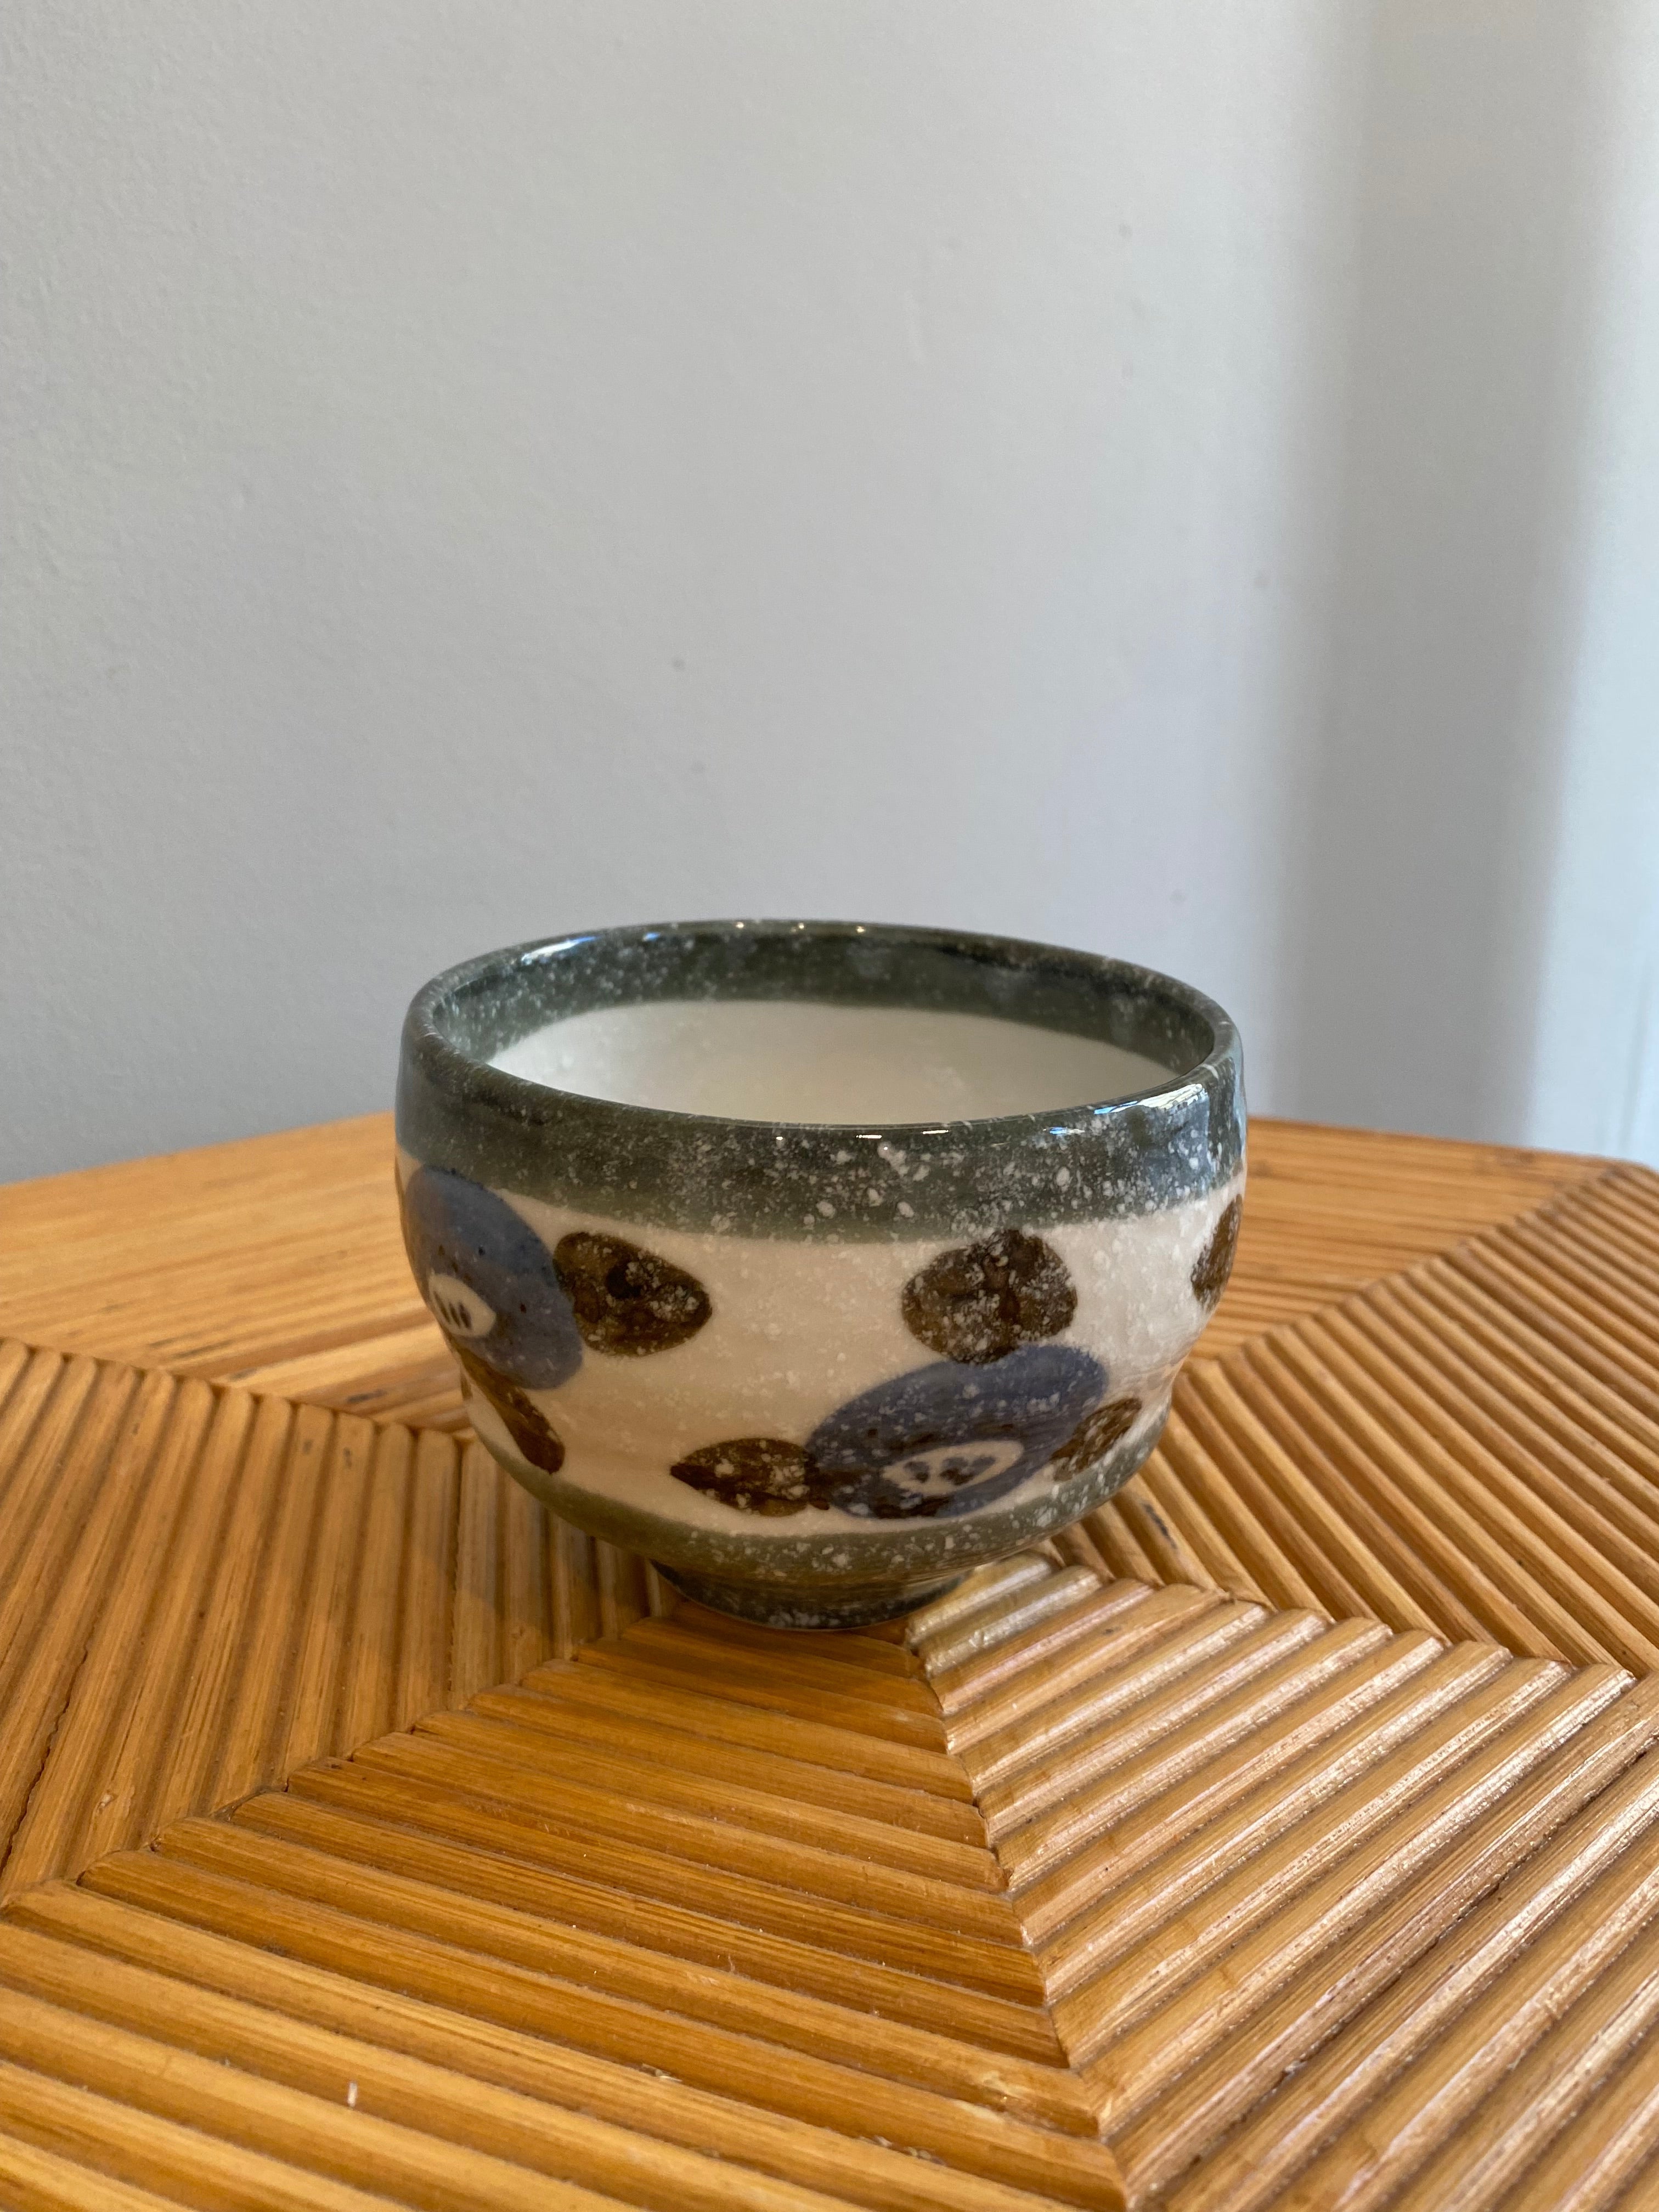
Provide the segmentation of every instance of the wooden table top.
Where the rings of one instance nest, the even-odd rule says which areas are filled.
[[[648,1566],[551,1521],[475,1443],[398,1245],[384,1116],[0,1189],[0,2204],[33,2207],[601,2207],[1032,2212],[1040,2205],[1249,2212],[1251,2208],[1659,2208],[1659,1176],[1614,1164],[1256,1121],[1239,1265],[1152,1461],[1108,1508],[888,1632],[789,1638],[678,1604]]]

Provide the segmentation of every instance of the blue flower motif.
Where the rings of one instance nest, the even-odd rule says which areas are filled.
[[[582,1346],[569,1300],[560,1285],[550,1252],[526,1222],[494,1192],[451,1170],[422,1167],[410,1177],[402,1199],[405,1243],[422,1296],[447,1335],[483,1367],[525,1389],[551,1389],[566,1382],[581,1364]]]
[[[955,1516],[973,1511],[1009,1492],[1043,1465],[1104,1394],[1108,1375],[1097,1361],[1078,1347],[1052,1343],[1026,1347],[984,1365],[942,1361],[880,1384],[830,1414],[807,1441],[806,1452],[822,1500],[852,1514],[878,1517]]]

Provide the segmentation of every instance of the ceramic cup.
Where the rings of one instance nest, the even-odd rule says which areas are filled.
[[[833,923],[733,921],[612,929],[492,952],[438,976],[414,999],[404,1030],[396,1125],[404,1237],[418,1284],[456,1355],[475,1429],[505,1468],[568,1522],[651,1559],[684,1593],[747,1619],[793,1628],[838,1627],[893,1616],[945,1591],[966,1571],[1073,1522],[1113,1493],[1148,1455],[1164,1423],[1175,1375],[1226,1283],[1241,1218],[1245,1131],[1239,1039],[1224,1012],[1188,985],[1121,962],[1030,943],[938,930]],[[779,1000],[884,1014],[978,1016],[1072,1040],[1103,1040],[1157,1064],[1135,1095],[981,1117],[888,1122],[742,1119],[580,1094],[494,1064],[550,1024],[607,1007]]]

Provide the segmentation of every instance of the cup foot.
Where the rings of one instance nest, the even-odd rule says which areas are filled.
[[[684,1595],[707,1607],[757,1624],[791,1631],[843,1631],[896,1619],[947,1593],[963,1579],[963,1572],[916,1583],[854,1586],[845,1590],[799,1591],[774,1590],[753,1583],[702,1576],[657,1564],[657,1571]]]

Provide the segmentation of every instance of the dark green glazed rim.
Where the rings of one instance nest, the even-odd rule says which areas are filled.
[[[830,921],[706,921],[588,932],[490,952],[438,975],[416,996],[404,1022],[397,1107],[398,1143],[424,1165],[449,1168],[490,1187],[585,1212],[684,1231],[819,1242],[928,1240],[1139,1214],[1184,1203],[1231,1181],[1243,1158],[1244,1115],[1240,1040],[1226,1013],[1193,988],[1136,965],[1032,942],[943,930]],[[1103,1040],[1144,1054],[1170,1069],[1170,1086],[1117,1101],[1044,1112],[930,1124],[819,1125],[734,1121],[598,1100],[536,1084],[490,1066],[493,1055],[554,1019],[604,1006],[704,999],[787,999],[978,1013]]]

